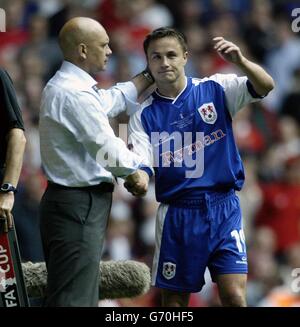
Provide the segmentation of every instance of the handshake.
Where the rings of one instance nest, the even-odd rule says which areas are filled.
[[[137,196],[144,196],[148,190],[149,176],[145,171],[138,169],[137,171],[130,175],[126,177],[126,179],[124,185],[125,187],[132,195]]]

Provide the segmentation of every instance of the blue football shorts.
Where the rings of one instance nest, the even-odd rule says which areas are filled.
[[[242,220],[239,200],[234,191],[225,193],[206,193],[195,199],[176,200],[176,203],[168,204],[161,204],[158,210],[156,220],[156,243],[152,271],[152,285],[161,288],[183,292],[199,292],[205,283],[204,274],[207,266],[214,282],[216,275],[225,274],[247,274],[248,269],[245,238],[242,226]]]

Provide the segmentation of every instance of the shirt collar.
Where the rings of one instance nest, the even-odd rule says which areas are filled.
[[[163,101],[170,102],[173,104],[181,102],[179,101],[183,99],[184,99],[189,90],[191,86],[191,82],[190,78],[185,77],[185,85],[183,89],[181,91],[176,97],[176,98],[167,97],[160,94],[157,89],[152,94],[154,98],[158,99]]]
[[[88,87],[92,87],[96,84],[98,83],[92,76],[82,69],[74,64],[68,61],[64,60],[60,69],[61,72],[66,73],[73,76],[75,78],[82,82]]]

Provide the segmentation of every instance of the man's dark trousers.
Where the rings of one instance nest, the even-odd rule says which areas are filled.
[[[99,264],[112,201],[113,184],[103,183],[97,186],[82,188],[70,188],[51,183],[49,183],[41,201],[40,208],[40,225],[44,251],[48,274],[47,289],[46,293],[45,306],[97,306],[99,298]]]

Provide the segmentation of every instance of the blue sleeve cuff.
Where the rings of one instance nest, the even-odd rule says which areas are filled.
[[[153,176],[153,172],[152,169],[144,165],[140,165],[139,168],[139,169],[144,171],[148,174],[150,178]]]
[[[255,90],[252,84],[248,79],[246,83],[248,91],[253,98],[257,98],[261,99],[263,98],[268,94],[261,96],[263,95],[259,95]]]

